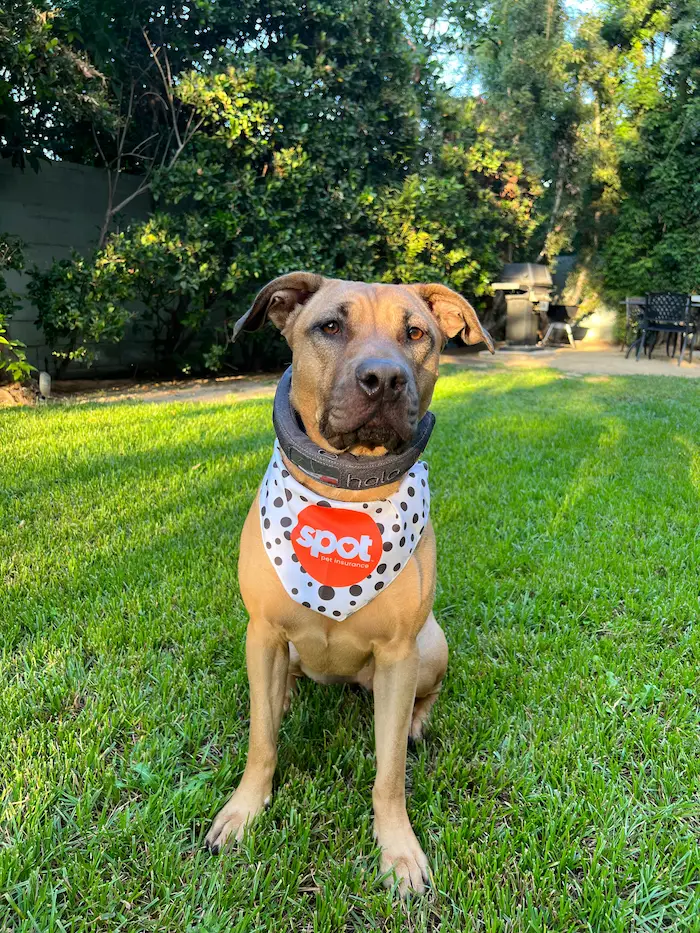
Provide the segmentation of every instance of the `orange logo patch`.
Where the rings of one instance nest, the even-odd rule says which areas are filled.
[[[310,505],[299,513],[298,522],[292,533],[292,545],[301,565],[313,579],[324,585],[346,587],[359,582],[366,578],[378,564],[382,551],[382,538],[376,523],[369,515],[351,510]]]

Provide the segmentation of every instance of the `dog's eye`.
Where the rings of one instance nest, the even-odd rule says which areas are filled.
[[[425,332],[420,328],[416,326],[412,326],[408,328],[407,334],[410,340],[415,341],[422,339],[425,335]]]
[[[321,325],[321,329],[325,334],[332,335],[337,335],[340,331],[340,324],[336,320],[331,320]]]

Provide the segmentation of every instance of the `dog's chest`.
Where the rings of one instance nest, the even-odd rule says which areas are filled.
[[[286,470],[277,445],[260,489],[260,527],[267,555],[288,595],[298,604],[336,622],[344,622],[376,599],[405,568],[418,545],[429,518],[430,500],[425,463],[417,463],[403,480],[398,491],[389,497],[361,503],[324,499],[294,480]],[[325,624],[318,629],[319,633],[327,629]]]

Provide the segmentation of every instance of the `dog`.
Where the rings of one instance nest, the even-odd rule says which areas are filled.
[[[247,762],[240,784],[214,820],[204,844],[216,853],[229,838],[240,839],[246,826],[269,803],[276,764],[278,731],[298,677],[305,675],[320,683],[354,682],[374,692],[377,777],[373,789],[374,833],[381,853],[380,864],[387,886],[397,883],[400,893],[423,892],[429,877],[428,862],[408,819],[405,792],[407,738],[419,741],[447,670],[448,643],[432,612],[436,577],[436,546],[424,489],[420,513],[414,512],[413,525],[395,496],[411,496],[417,470],[389,483],[381,471],[375,483],[358,479],[358,487],[336,488],[334,478],[302,468],[281,450],[275,455],[242,530],[239,563],[240,592],[249,615],[245,654],[250,688],[250,735]],[[485,342],[493,353],[493,345],[471,305],[457,293],[440,284],[393,285],[343,281],[305,272],[292,272],[267,283],[238,323],[233,337],[271,321],[281,332],[292,350],[290,401],[299,429],[314,449],[330,458],[352,454],[360,468],[387,463],[408,446],[428,411],[438,373],[439,355],[447,339],[458,334],[469,344]],[[316,582],[341,576],[344,584],[374,567],[372,578],[387,564],[386,549],[408,539],[408,530],[417,541],[401,545],[404,557],[393,564],[394,576],[386,583],[365,584],[365,602],[353,609],[348,599],[363,583],[336,588]],[[308,519],[276,518],[282,536],[273,538],[263,502],[282,511],[294,496]],[[308,588],[296,598],[295,578],[281,576],[282,557],[271,558],[277,545],[287,549],[287,571]],[[376,520],[383,507],[394,509],[393,532]],[[339,609],[323,594],[345,593]],[[351,525],[321,527],[348,514]],[[376,539],[376,525],[399,540]]]

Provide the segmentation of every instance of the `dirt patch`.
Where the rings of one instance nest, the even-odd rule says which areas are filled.
[[[247,376],[230,376],[195,379],[167,380],[156,382],[141,382],[134,380],[67,380],[54,383],[52,390],[53,398],[64,403],[78,404],[95,403],[108,403],[124,401],[140,401],[154,403],[164,403],[176,401],[213,402],[220,401],[229,402],[244,398],[263,397],[272,395],[282,372]]]
[[[38,389],[32,385],[24,386],[19,383],[11,383],[13,384],[0,385],[0,407],[11,407],[36,404],[38,396]]]

